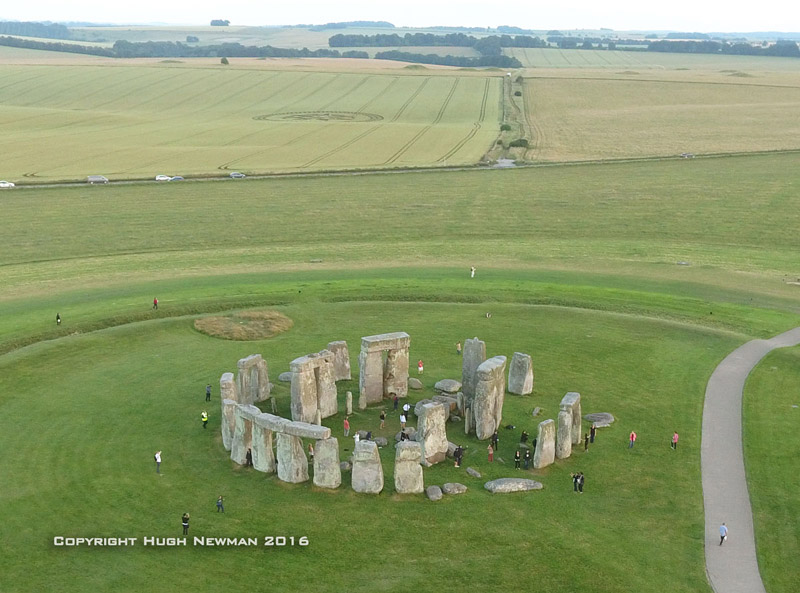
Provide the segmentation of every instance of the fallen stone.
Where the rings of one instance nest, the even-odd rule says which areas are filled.
[[[366,430],[358,430],[357,433],[358,434],[360,439],[362,439],[362,440],[367,438],[368,431]]]
[[[459,422],[462,420],[461,417],[453,414],[452,413],[449,417],[449,421],[452,422]]]
[[[593,413],[589,414],[586,414],[583,418],[589,422],[594,423],[597,428],[609,427],[615,420],[614,416],[609,413]]]
[[[443,379],[435,383],[434,388],[439,391],[449,393],[456,394],[462,388],[462,383],[459,381],[451,379]]]
[[[454,397],[443,395],[437,395],[432,398],[433,402],[440,403],[445,405],[449,412],[456,412],[458,409],[458,400]]]
[[[419,379],[414,377],[410,377],[408,380],[408,387],[411,389],[416,390],[420,390],[424,388],[423,383]]]
[[[380,447],[384,447],[388,445],[388,439],[385,437],[376,437],[373,439],[377,446]]]
[[[341,461],[339,465],[340,465],[340,469],[343,471],[350,471],[352,467],[351,463],[347,461]]]
[[[439,486],[433,485],[426,488],[425,492],[428,499],[432,501],[437,501],[441,500],[443,496],[442,490]]]
[[[442,487],[443,493],[450,495],[462,494],[466,492],[468,488],[464,485],[459,483],[445,483]]]
[[[456,444],[448,441],[447,446],[447,451],[446,455],[449,459],[454,457],[454,453],[457,446]]]
[[[481,478],[482,476],[480,472],[471,467],[467,467],[469,468],[466,468],[466,472],[471,476],[477,478]]]
[[[538,490],[543,488],[542,484],[533,480],[518,478],[502,478],[486,482],[484,488],[493,493],[506,493],[523,491]]]
[[[284,382],[291,382],[292,378],[292,373],[293,372],[289,371],[288,372],[284,372],[279,374],[278,379],[279,381]]]
[[[539,407],[535,407],[532,412],[532,416],[535,417],[536,417],[541,413],[542,409]]]

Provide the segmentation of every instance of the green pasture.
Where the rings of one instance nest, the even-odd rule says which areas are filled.
[[[498,134],[500,80],[496,77],[358,74],[207,68],[194,68],[184,63],[160,63],[142,67],[44,66],[0,66],[0,131],[14,150],[5,154],[1,176],[16,181],[84,180],[88,174],[104,174],[110,178],[151,178],[158,174],[183,175],[226,175],[230,171],[258,172],[472,164],[479,160]]]
[[[793,591],[796,587],[800,572],[796,561],[800,552],[800,524],[797,519],[798,492],[800,485],[797,469],[797,461],[800,451],[797,435],[800,421],[800,396],[797,391],[800,380],[800,348],[774,351],[761,362],[748,379],[744,394],[744,445],[747,475],[750,481],[758,487],[750,489],[755,524],[758,560],[766,590],[770,593]]]

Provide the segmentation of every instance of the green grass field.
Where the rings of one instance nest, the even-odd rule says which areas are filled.
[[[513,170],[442,171],[0,190],[0,472],[5,514],[0,526],[1,591],[228,591],[267,582],[270,590],[391,591],[408,587],[425,593],[474,586],[492,590],[706,592],[699,429],[705,385],[716,364],[741,343],[796,327],[800,307],[798,153],[787,151],[796,92],[789,73],[759,71],[752,79],[715,72],[634,75],[555,70],[524,82],[554,148],[565,150],[562,135],[586,153],[607,136],[637,155],[613,152],[610,140],[598,156],[622,162],[539,166]],[[128,177],[218,169],[254,171],[342,168],[356,156],[377,167],[452,162],[493,141],[500,115],[500,78],[453,71],[325,72],[178,63],[138,67],[0,66],[0,130],[17,141],[3,163],[45,179],[81,177],[76,168]],[[393,448],[381,450],[387,486],[380,496],[355,495],[347,485],[328,493],[308,484],[290,485],[231,463],[220,442],[217,381],[240,357],[259,352],[268,360],[278,410],[288,415],[290,389],[276,379],[295,357],[318,351],[332,340],[347,339],[355,376],[360,336],[402,330],[412,335],[411,360],[425,360],[424,391],[411,393],[412,402],[431,395],[436,379],[461,377],[455,342],[479,335],[490,354],[531,353],[536,383],[532,397],[506,396],[500,452],[504,462],[487,463],[485,445],[450,422],[447,436],[467,446],[466,464],[484,472],[480,481],[445,463],[426,470],[426,485],[459,480],[470,491],[437,503],[393,493]],[[745,405],[745,445],[761,567],[768,593],[793,593],[798,578],[795,463],[797,348],[769,355],[748,382]],[[589,450],[529,475],[545,484],[541,492],[494,497],[482,488],[485,479],[517,475],[510,463],[519,433],[554,415],[566,391],[582,393],[584,413],[607,410],[618,418]],[[192,513],[190,535],[227,537],[308,536],[309,547],[198,548],[66,549],[52,545],[54,536],[179,537],[181,513]],[[198,315],[246,309],[276,309],[294,320],[292,329],[269,340],[245,343],[210,338],[193,329]],[[744,130],[765,154],[686,159],[624,160],[648,155],[637,129],[659,130],[656,146],[702,128],[692,139],[724,153]],[[385,119],[371,123],[256,121],[254,115],[314,110],[380,113]],[[395,413],[379,431],[377,406],[355,414],[352,427],[392,438],[399,425]],[[199,422],[207,382],[215,386],[208,431]],[[569,473],[580,470],[587,475],[586,494],[572,495]],[[741,114],[753,111],[738,131],[721,113]],[[356,380],[338,384],[340,401],[359,388]],[[152,455],[164,450],[163,477],[155,475]],[[674,429],[682,435],[678,454],[667,445]],[[636,450],[626,449],[630,429],[640,434]],[[226,515],[214,512],[218,495],[226,496]],[[341,436],[342,414],[325,421]],[[340,454],[346,459],[353,442],[340,437]],[[628,94],[650,106],[635,110]],[[599,122],[593,131],[580,117]]]

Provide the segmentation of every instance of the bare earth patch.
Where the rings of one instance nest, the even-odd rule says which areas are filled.
[[[226,315],[205,317],[195,320],[194,327],[200,332],[213,337],[224,339],[240,341],[249,341],[266,339],[289,330],[293,325],[293,321],[285,315],[276,311],[243,311]]]

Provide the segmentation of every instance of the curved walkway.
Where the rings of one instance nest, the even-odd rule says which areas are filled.
[[[751,509],[745,473],[742,440],[742,397],[745,380],[754,367],[773,349],[800,344],[800,326],[768,340],[753,340],[736,349],[719,364],[709,379],[706,390],[702,426],[701,466],[705,516],[705,553],[707,577],[714,591],[718,593],[765,593],[757,562]],[[730,530],[729,538],[723,546],[719,546],[719,527],[724,521]]]

